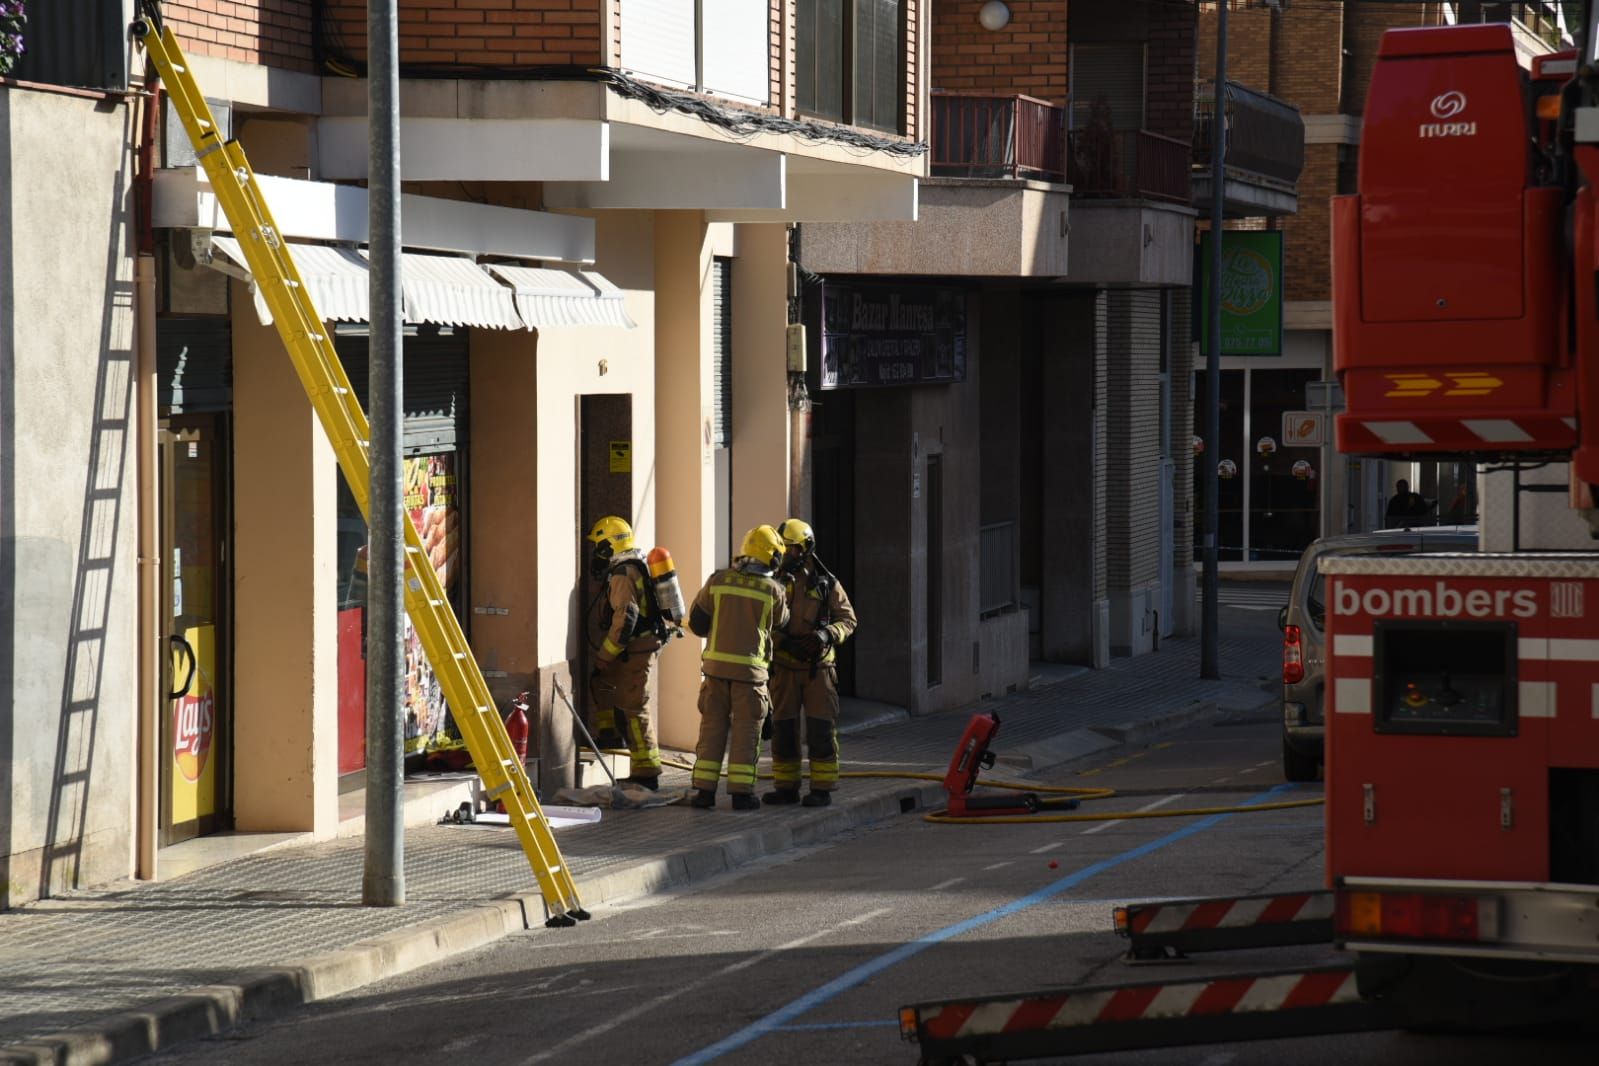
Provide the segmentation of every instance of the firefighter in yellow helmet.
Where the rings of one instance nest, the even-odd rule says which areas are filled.
[[[689,629],[707,641],[702,654],[702,684],[699,697],[700,725],[692,782],[695,790],[690,805],[700,808],[713,808],[725,751],[729,795],[734,810],[757,810],[761,801],[754,795],[761,726],[770,706],[767,683],[774,637],[788,621],[783,587],[774,578],[783,557],[783,542],[774,528],[765,524],[749,531],[732,566],[714,573],[697,595],[689,612]]]
[[[594,700],[596,733],[602,735],[624,729],[631,762],[628,782],[654,791],[658,786],[662,760],[648,708],[650,674],[666,634],[649,590],[649,575],[643,553],[635,546],[631,526],[619,516],[603,516],[586,537],[593,546],[590,562],[590,575],[607,583],[598,622],[605,633],[595,653],[589,688]]]
[[[809,753],[810,791],[801,802],[808,807],[827,806],[838,782],[839,760],[837,725],[839,710],[834,649],[854,633],[858,620],[843,586],[816,557],[814,532],[808,523],[792,517],[778,527],[786,548],[781,570],[790,617],[778,641],[770,687],[774,707],[772,737],[774,790],[766,794],[763,802],[776,805],[800,803],[801,739]]]

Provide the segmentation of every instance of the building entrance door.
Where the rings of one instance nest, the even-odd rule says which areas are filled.
[[[230,610],[227,565],[229,461],[221,416],[187,415],[168,420],[160,434],[163,632],[167,650],[159,756],[161,796],[159,838],[163,846],[226,828],[231,822],[229,777],[231,768]]]

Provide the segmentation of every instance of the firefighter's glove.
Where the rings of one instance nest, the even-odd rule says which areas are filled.
[[[819,652],[825,652],[835,643],[834,638],[830,630],[826,628],[822,628],[815,631],[814,635],[817,641]]]

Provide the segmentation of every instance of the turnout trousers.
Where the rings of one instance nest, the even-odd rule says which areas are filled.
[[[839,769],[839,751],[837,733],[839,701],[836,685],[836,668],[831,662],[817,665],[813,676],[809,666],[793,669],[774,663],[771,680],[773,711],[772,751],[774,784],[778,789],[793,790],[799,787],[802,760],[801,739],[809,755],[810,786],[813,791],[828,792],[837,789]]]
[[[596,721],[600,723],[606,710],[612,710],[627,739],[630,753],[630,775],[636,778],[658,777],[661,771],[661,756],[649,712],[649,678],[657,654],[653,651],[631,651],[626,659],[617,658],[609,662],[597,664],[591,687],[597,714]]]
[[[701,717],[693,776],[693,788],[715,792],[722,771],[725,752],[729,794],[754,794],[761,725],[768,710],[769,698],[765,682],[736,681],[706,676],[702,680],[698,706]]]

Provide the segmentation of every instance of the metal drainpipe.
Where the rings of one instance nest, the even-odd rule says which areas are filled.
[[[136,152],[135,196],[138,247],[135,265],[135,402],[137,529],[137,719],[135,877],[150,881],[157,878],[160,710],[157,690],[162,680],[160,661],[159,540],[157,506],[160,490],[156,459],[157,408],[155,240],[152,213],[153,174],[161,98],[159,85],[152,80],[150,93],[143,97]]]

